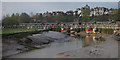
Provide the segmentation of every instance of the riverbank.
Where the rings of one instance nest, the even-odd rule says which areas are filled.
[[[74,50],[64,52],[60,53],[59,52],[56,56],[56,58],[118,58],[118,41],[114,40],[115,39],[111,36],[113,35],[102,34],[102,36],[106,41],[101,43],[101,44],[92,45],[87,47]],[[84,35],[88,35],[86,33],[82,32],[79,34]]]
[[[8,56],[20,53],[32,50],[37,49],[38,49],[38,48],[38,47],[27,44],[26,43],[30,42],[28,41],[23,41],[28,39],[25,38],[28,36],[30,36],[34,34],[39,34],[37,33],[41,34],[43,32],[47,32],[47,30],[41,29],[30,29],[16,28],[11,29],[13,28],[5,28],[3,29],[2,30],[2,34],[1,32],[2,36],[2,43],[1,41],[2,45],[2,58],[4,58]],[[43,45],[42,44],[39,48],[42,48],[45,46]]]
[[[65,35],[65,34],[59,32],[53,32],[53,31],[44,31],[45,30],[37,31],[35,32],[33,31],[33,32],[22,32],[22,33],[14,33],[14,34],[9,34],[7,35],[7,34],[4,34],[2,41],[3,40],[3,48],[5,48],[3,50],[4,53],[3,53],[3,59],[4,57],[6,58],[12,55],[15,56],[16,55],[17,57],[19,58],[19,56],[17,56],[17,55],[19,55],[19,53],[23,53],[23,54],[26,53],[26,51],[36,50],[42,48],[44,49],[45,48],[46,49],[47,47],[49,47],[50,44],[51,44],[52,42],[63,42],[61,44],[63,43],[64,44],[65,43],[66,44],[66,42],[68,42],[73,40],[74,41],[74,40],[77,40],[80,41],[80,45],[82,45],[82,47],[85,47],[88,46],[87,48],[81,48],[81,46],[80,46],[81,49],[80,50],[82,51],[80,53],[84,55],[84,53],[83,52],[87,52],[86,55],[89,55],[87,53],[89,53],[89,52],[87,52],[88,51],[92,48],[95,48],[96,46],[92,45],[92,46],[88,46],[88,44],[89,44],[94,41],[90,40],[91,42],[87,44],[86,44],[87,41],[85,41],[85,39],[78,39],[82,37],[82,38],[90,38],[91,39],[91,38],[93,39],[93,37],[91,37],[92,36],[96,37],[96,36],[98,37],[101,36],[106,39],[105,40],[106,40],[105,43],[104,42],[102,42],[104,44],[100,46],[103,46],[106,45],[106,47],[109,47],[109,48],[107,48],[108,51],[110,49],[110,46],[115,47],[114,49],[116,49],[117,46],[116,45],[117,43],[114,40],[111,34],[104,34],[103,32],[102,34],[98,34],[97,36],[96,34],[87,34],[85,32],[82,31],[79,33],[77,34],[77,36],[75,36],[76,34],[75,35],[73,34],[73,37],[71,37],[69,35]],[[65,48],[63,46],[61,47],[60,48],[62,48],[63,50],[65,49],[65,51],[64,52],[60,49],[61,50],[61,52],[59,51],[59,52],[56,52],[55,56],[57,54],[57,56],[56,57],[58,57],[58,58],[62,56],[61,54],[66,53],[66,51],[71,51],[71,50],[69,50],[68,46],[67,49]],[[73,49],[74,47],[72,47],[72,45],[69,46],[69,47],[71,46],[71,48],[72,50],[75,50],[75,49]],[[47,54],[40,55],[40,57],[46,57],[46,56],[42,56]],[[79,58],[80,56],[78,56],[74,58]],[[67,55],[67,58],[69,57],[69,55]],[[76,45],[79,45],[79,44],[76,43]],[[78,54],[78,53],[74,53],[74,54]],[[56,44],[56,43],[53,43],[53,44]],[[59,56],[59,53],[60,53],[60,56]],[[70,44],[67,43],[68,45]],[[89,56],[88,58],[91,57]],[[116,43],[115,45],[114,43]],[[98,48],[99,46],[97,46]],[[78,49],[77,47],[76,49]],[[79,50],[77,50],[79,52]],[[61,53],[61,52],[63,52],[63,53]],[[33,56],[34,58],[35,56]],[[70,42],[73,43],[73,42]],[[112,45],[109,45],[112,44]],[[56,46],[53,46],[56,47]],[[103,50],[103,47],[102,47]],[[50,52],[50,51],[47,51]],[[23,57],[23,56],[20,56]],[[79,35],[81,35],[79,36]],[[109,40],[109,39],[111,39]],[[83,40],[81,41],[81,40]],[[111,41],[113,41],[111,42]],[[113,43],[113,42],[115,42]],[[83,44],[83,43],[85,43]],[[10,47],[8,48],[8,47]],[[41,50],[43,50],[41,49]],[[111,49],[111,50],[113,50]],[[53,51],[55,51],[53,50]],[[88,50],[86,51],[86,50]],[[23,53],[23,52],[25,52]],[[72,55],[72,53],[71,54]],[[115,54],[115,55],[117,55]],[[64,56],[63,57],[64,58]],[[71,35],[71,34],[70,34]],[[82,36],[83,36],[83,37]],[[85,37],[86,36],[86,37]],[[96,39],[96,38],[95,38]],[[106,41],[107,41],[107,42]],[[108,44],[109,43],[109,44]],[[65,45],[66,46],[66,45]],[[59,46],[58,46],[59,47]],[[116,47],[115,47],[116,46]],[[101,47],[100,48],[101,48]],[[58,48],[59,49],[59,48]],[[51,49],[52,50],[52,49]],[[106,51],[106,50],[105,50]],[[28,52],[29,53],[29,52]],[[102,52],[103,53],[103,52]],[[116,53],[116,52],[115,52]],[[51,53],[50,53],[51,54]],[[70,54],[70,53],[69,53]],[[114,54],[114,53],[113,53]],[[31,56],[32,57],[32,56]],[[38,56],[39,57],[39,56]],[[59,57],[58,57],[59,56]],[[71,57],[71,56],[70,56]],[[86,56],[85,56],[86,57]],[[106,56],[105,56],[106,57]],[[113,56],[112,56],[113,57]],[[66,57],[65,57],[66,58]],[[81,57],[82,58],[82,57]],[[94,58],[94,57],[93,58]]]
[[[2,31],[2,33],[0,33],[1,34],[4,34],[2,35],[7,34],[12,34],[21,33],[30,32],[41,31],[46,29],[37,29],[39,28],[35,29],[31,29],[19,28],[5,28],[1,29]]]
[[[23,52],[35,49],[38,49],[34,46],[29,46],[29,44],[25,44],[25,41],[23,41],[28,39],[24,39],[28,36],[30,36],[34,34],[41,33],[43,32],[43,30],[40,31],[36,31],[26,32],[20,32],[22,33],[18,32],[20,33],[5,34],[2,35],[2,57],[4,58],[8,56],[12,55]],[[44,31],[44,32],[45,32],[46,31]],[[42,47],[42,46],[41,45],[41,47]]]
[[[4,35],[3,42],[3,58],[6,58],[12,55],[18,54],[21,53],[28,51],[35,50],[33,49],[38,49],[46,47],[48,47],[51,42],[62,41],[60,42],[64,41],[62,42],[68,41],[73,39],[75,39],[67,35],[57,32],[49,31],[47,32],[43,31],[45,32],[40,32],[36,34],[30,34],[32,35],[28,34],[27,36],[27,32],[26,34],[25,32],[26,36],[22,37],[18,37],[25,34],[22,34],[16,36],[15,34],[14,36],[12,35],[13,36],[9,36],[5,37]]]

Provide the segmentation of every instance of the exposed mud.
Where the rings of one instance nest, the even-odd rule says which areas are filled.
[[[3,52],[2,56],[5,57],[20,53],[27,51],[29,51],[35,49],[39,49],[44,47],[48,47],[51,42],[55,42],[60,40],[64,42],[66,41],[73,40],[74,40],[74,38],[64,34],[57,32],[50,31],[48,32],[44,32],[40,34],[36,34],[25,36],[27,37],[19,38],[19,39],[15,36],[16,37],[10,36],[11,37],[8,36],[7,38],[3,38],[2,43],[3,43],[2,46],[3,44],[2,48],[3,46],[2,52]]]
[[[98,42],[96,40],[96,43],[83,48],[78,49],[64,52],[60,53],[59,52],[56,56],[56,58],[118,58],[118,41],[114,40],[112,36],[113,35],[99,34],[98,35],[103,37],[105,40],[106,41]],[[93,36],[97,34],[88,34],[81,32],[80,35],[88,35]]]
[[[73,34],[67,35],[57,32],[49,31],[51,32],[46,32],[42,34],[37,34],[25,37],[28,38],[31,40],[32,40],[32,44],[38,47],[38,45],[40,46],[44,43],[45,44],[47,44],[47,47],[40,49],[38,49],[27,52],[22,53],[7,57],[8,58],[117,58],[118,56],[118,41],[114,40],[113,36],[112,35],[102,34],[87,34],[83,32],[79,32],[81,33],[76,35]],[[35,44],[33,43],[37,43],[37,45]],[[70,37],[71,36],[73,37]],[[42,44],[41,43],[42,41]],[[39,44],[40,42],[40,45]]]

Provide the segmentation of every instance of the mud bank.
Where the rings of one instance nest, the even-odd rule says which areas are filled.
[[[57,58],[118,58],[118,41],[114,40],[112,35],[110,35],[102,34],[101,36],[106,40],[103,42],[93,44],[89,46],[74,50],[63,52],[57,54],[56,57]],[[88,35],[86,33],[82,32],[81,31],[80,35]],[[95,34],[90,34],[92,36]]]
[[[49,32],[44,32],[36,34],[31,34],[26,36],[22,38],[19,38],[15,36],[14,37],[12,36],[8,36],[7,38],[3,38],[2,42],[3,44],[2,43],[3,51],[2,49],[3,55],[2,53],[3,58],[5,58],[12,55],[24,52],[29,51],[34,49],[38,49],[43,48],[49,46],[50,43],[53,42],[64,41],[62,42],[73,40],[74,38],[64,34],[58,32],[48,31]]]

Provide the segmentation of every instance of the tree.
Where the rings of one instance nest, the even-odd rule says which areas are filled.
[[[43,19],[42,14],[35,14],[37,15],[33,15],[32,18],[31,16],[32,20],[31,22],[35,22],[40,23],[42,20]],[[35,19],[37,21],[32,21]]]
[[[20,16],[18,21],[20,22],[18,23],[29,23],[31,19],[29,15],[26,13],[22,13]]]
[[[83,9],[82,14],[83,14],[82,18],[82,22],[87,22],[91,19],[89,18],[90,14],[90,10],[88,8],[84,8],[86,9]]]
[[[17,15],[13,14],[10,16],[5,16],[3,20],[2,21],[3,25],[9,26],[10,25],[14,25],[20,23],[18,21],[19,15],[15,14]]]

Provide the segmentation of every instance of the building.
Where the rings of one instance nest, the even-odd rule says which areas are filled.
[[[73,11],[67,11],[66,14],[69,15],[73,15]]]
[[[99,8],[97,7],[95,8],[94,9],[94,16],[98,16],[99,14]]]
[[[44,16],[42,17],[52,16],[52,13],[51,13],[47,11],[45,14],[44,12],[42,16]]]
[[[90,6],[87,5],[81,8],[77,8],[77,10],[76,8],[77,14],[79,17],[83,16],[82,11],[87,8],[88,9],[90,9]]]
[[[36,16],[42,16],[42,13],[36,13]]]
[[[73,15],[76,15],[77,17],[77,11],[75,11],[74,10]]]
[[[103,10],[106,8],[102,7],[99,7],[99,15],[103,15],[105,11]]]
[[[114,14],[118,13],[118,9],[110,9],[109,12],[109,14]]]
[[[56,11],[56,13],[55,11],[56,15],[63,15],[65,13],[62,11]]]
[[[108,8],[100,7],[96,7],[93,9],[91,9],[91,13],[90,16],[94,16],[92,15],[96,16],[103,15],[105,14],[105,15],[108,14],[109,14],[109,9]]]
[[[90,10],[90,16],[94,16],[105,15],[118,13],[118,10],[117,12],[118,9],[110,9],[103,7],[97,7],[90,9],[90,6],[88,5],[85,6],[81,8],[77,8],[75,11],[69,10],[71,11],[66,11],[65,13],[62,11],[53,11],[52,13],[47,11],[47,12],[43,14],[43,17],[50,16],[62,15],[66,14],[67,15],[75,15],[80,17],[83,16],[83,13],[82,13],[85,8],[86,10],[86,8]],[[37,13],[39,14],[35,14],[37,15],[41,15],[41,13]]]
[[[90,12],[90,16],[94,16],[94,9],[92,8]]]
[[[109,14],[109,9],[107,8],[105,8],[104,13],[105,15]]]
[[[87,5],[83,8],[87,8],[90,9],[90,6]]]
[[[78,8],[79,9],[76,9],[78,16],[82,16],[82,9]]]

